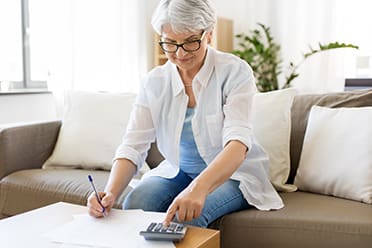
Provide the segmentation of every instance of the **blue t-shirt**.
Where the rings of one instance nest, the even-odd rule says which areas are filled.
[[[187,108],[185,119],[181,135],[180,148],[180,169],[191,177],[194,178],[207,166],[205,162],[201,157],[198,150],[195,142],[191,124],[191,120],[193,116],[194,112],[194,108]]]

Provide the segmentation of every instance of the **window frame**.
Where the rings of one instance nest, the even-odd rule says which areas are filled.
[[[22,52],[22,81],[1,81],[0,77],[0,93],[10,93],[14,92],[15,93],[35,91],[39,92],[48,90],[47,85],[47,81],[39,80],[31,80],[31,67],[30,42],[30,34],[29,29],[30,31],[29,12],[29,0],[21,0],[21,22]],[[2,83],[7,83],[7,86],[2,87]]]

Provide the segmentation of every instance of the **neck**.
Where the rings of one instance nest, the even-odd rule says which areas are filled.
[[[180,76],[183,83],[185,87],[190,87],[192,86],[192,82],[195,75],[189,75],[183,74],[180,70]]]

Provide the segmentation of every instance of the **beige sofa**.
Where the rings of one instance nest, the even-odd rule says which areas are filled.
[[[286,207],[277,211],[260,211],[252,209],[227,215],[214,222],[211,227],[221,230],[221,246],[227,248],[242,247],[347,247],[372,247],[372,205],[355,201],[330,196],[298,191],[291,193],[280,193]],[[98,188],[103,188],[108,176],[108,171],[91,171],[75,169],[41,169],[42,164],[50,156],[57,138],[61,123],[60,121],[16,126],[0,129],[0,214],[2,218],[14,215],[55,202],[62,201],[85,205],[87,197],[91,190],[87,178],[88,173],[93,175]],[[291,170],[288,183],[293,183],[300,157],[308,114],[312,105],[335,107],[349,107],[372,106],[372,90],[316,95],[300,95],[295,97],[292,107],[291,154]],[[150,151],[147,161],[150,166],[155,166],[162,159],[154,145]],[[131,188],[127,188],[115,206],[120,209],[120,203]]]

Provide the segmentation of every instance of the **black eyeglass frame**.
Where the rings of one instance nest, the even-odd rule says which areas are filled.
[[[200,45],[202,41],[203,40],[206,33],[206,31],[203,31],[200,38],[196,40],[188,41],[178,44],[177,43],[162,41],[160,40],[158,43],[163,51],[163,52],[170,53],[176,53],[180,47],[186,52],[194,52],[200,49],[201,46]],[[184,46],[186,44],[193,43],[196,42],[198,43],[198,48],[190,50],[191,49],[185,49]],[[167,50],[163,48],[163,44],[167,44],[176,46],[176,50],[172,51]]]

